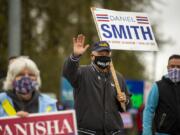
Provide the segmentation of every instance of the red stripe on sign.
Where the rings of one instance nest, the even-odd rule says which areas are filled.
[[[109,22],[109,20],[98,20],[96,21],[103,22]]]
[[[107,16],[107,14],[96,14],[96,16]]]

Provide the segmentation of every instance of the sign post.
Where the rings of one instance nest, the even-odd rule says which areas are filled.
[[[123,94],[119,84],[118,81],[114,67],[112,61],[110,65],[110,71],[111,69],[113,79],[115,84],[116,90],[118,95],[122,95]],[[126,107],[125,102],[120,102],[120,104],[124,112],[126,111]]]
[[[157,51],[158,49],[152,29],[147,14],[143,13],[133,12],[126,12],[116,11],[98,8],[92,7],[91,10],[96,27],[100,40],[106,41],[110,44],[110,48],[112,49],[121,50],[129,50],[148,51]],[[118,96],[119,95],[123,94],[122,93],[121,89],[117,80],[117,78],[112,61],[110,66],[113,77]],[[121,106],[125,112],[126,109],[124,103],[121,103]]]

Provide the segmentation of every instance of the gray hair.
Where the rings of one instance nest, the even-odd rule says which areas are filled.
[[[14,59],[12,63],[9,64],[8,68],[7,77],[6,75],[6,80],[4,81],[3,88],[5,90],[12,90],[13,88],[13,81],[14,81],[16,76],[25,68],[29,69],[32,73],[34,73],[37,78],[37,82],[38,84],[36,88],[36,90],[39,90],[40,86],[41,88],[41,83],[40,72],[37,66],[34,61],[33,61],[27,57],[20,56],[20,57]]]

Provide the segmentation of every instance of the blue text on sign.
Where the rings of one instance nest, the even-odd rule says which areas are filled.
[[[135,39],[139,40],[140,38],[141,37],[144,39],[142,40],[153,40],[152,34],[149,26],[137,26],[121,25],[116,25],[112,24],[110,25],[106,24],[102,24],[101,26],[102,34],[105,38],[109,38],[126,39]],[[135,35],[135,37],[132,36]],[[141,36],[139,35],[143,35]]]

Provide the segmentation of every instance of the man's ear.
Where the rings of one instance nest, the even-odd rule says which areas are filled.
[[[112,52],[110,52],[109,56],[111,57],[112,56]]]
[[[95,57],[91,52],[91,60],[94,60],[95,58]]]

